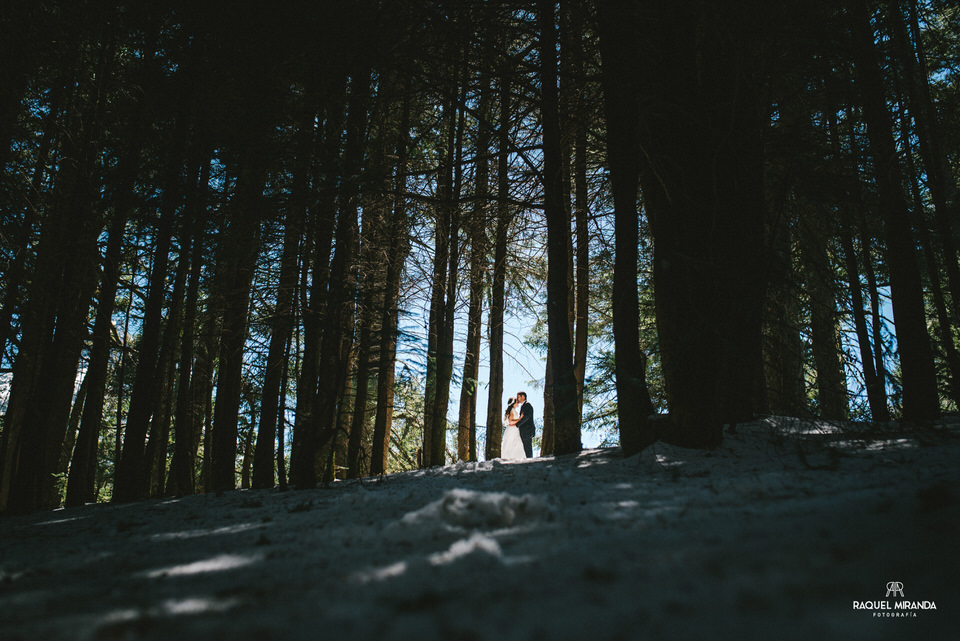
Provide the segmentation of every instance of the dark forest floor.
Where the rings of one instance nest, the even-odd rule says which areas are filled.
[[[617,448],[585,451],[579,455],[514,462],[463,463],[306,491],[241,491],[120,505],[101,505],[0,519],[0,640],[9,641],[159,639],[693,639],[956,639],[960,628],[960,467],[960,420],[919,428],[822,423],[773,418],[737,427],[718,451],[693,451],[660,444],[625,460]],[[902,584],[903,596],[886,594],[890,582]]]

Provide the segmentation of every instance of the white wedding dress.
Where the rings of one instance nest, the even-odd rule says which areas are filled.
[[[526,455],[517,425],[506,424],[504,431],[501,446],[501,458],[506,460],[525,459]],[[520,411],[520,406],[515,406],[511,412],[511,419],[515,421],[519,419]]]

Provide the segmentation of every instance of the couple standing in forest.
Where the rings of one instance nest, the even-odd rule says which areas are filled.
[[[521,390],[516,396],[509,399],[504,418],[505,428],[501,445],[501,458],[510,460],[532,458],[533,454],[532,442],[535,431],[534,422],[534,411],[532,406],[527,400],[527,394]]]

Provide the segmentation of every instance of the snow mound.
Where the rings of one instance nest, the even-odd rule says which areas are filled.
[[[535,524],[553,519],[554,509],[542,496],[528,495],[518,496],[503,492],[486,492],[455,488],[447,491],[442,498],[414,511],[405,514],[393,527],[389,528],[391,534],[407,532],[422,533],[447,532],[460,535],[477,530],[491,530]]]
[[[460,559],[474,555],[484,556],[500,560],[503,556],[501,547],[495,539],[479,533],[472,533],[469,538],[459,540],[453,543],[447,551],[431,555],[431,562],[436,565],[452,563]]]

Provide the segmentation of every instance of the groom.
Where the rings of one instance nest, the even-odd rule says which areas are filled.
[[[517,393],[517,402],[521,403],[520,418],[517,425],[527,458],[533,458],[533,451],[532,440],[535,432],[534,421],[534,411],[532,406],[527,400],[527,394],[522,391]]]

